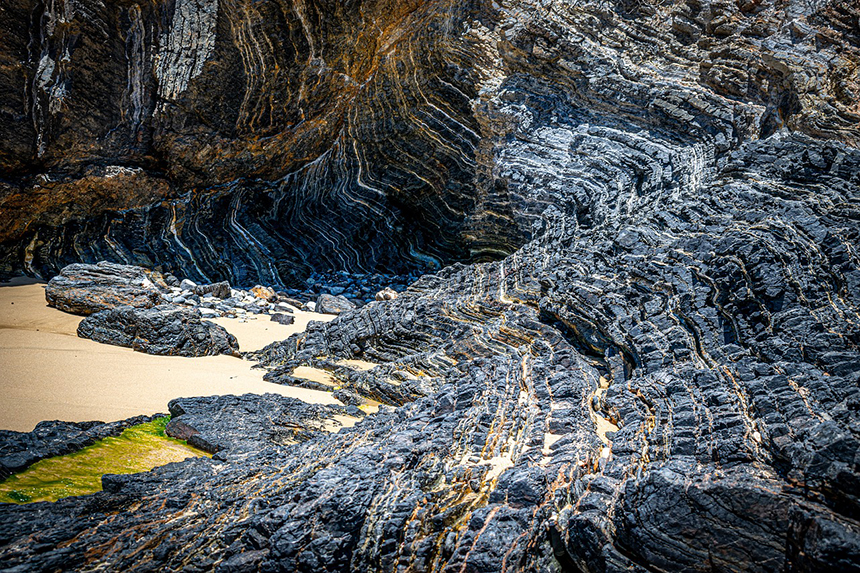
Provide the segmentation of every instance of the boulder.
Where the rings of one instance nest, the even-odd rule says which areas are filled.
[[[46,288],[46,298],[48,305],[73,314],[88,315],[104,310],[124,306],[139,308],[151,308],[166,301],[161,289],[156,283],[163,282],[160,275],[139,267],[105,262],[94,264],[73,264],[64,268],[61,273],[50,280]]]
[[[276,313],[271,316],[271,321],[284,325],[291,325],[295,322],[295,318],[289,314],[280,313]]]
[[[327,314],[333,314],[337,315],[349,311],[353,310],[357,307],[343,296],[335,296],[327,294],[321,294],[317,300],[315,310],[320,313]]]
[[[256,298],[262,299],[269,302],[274,301],[278,298],[275,292],[272,288],[258,285],[251,289],[251,291]]]
[[[126,306],[102,311],[86,317],[77,328],[78,336],[108,344],[125,347],[149,354],[194,357],[224,354],[240,356],[238,341],[221,326],[202,319],[198,309],[180,308],[169,305],[162,305],[148,309],[142,309]]]
[[[200,296],[209,295],[217,298],[224,299],[230,298],[232,289],[228,281],[224,281],[207,285],[197,285],[190,290],[195,294]]]
[[[391,288],[387,287],[379,292],[375,295],[375,301],[382,301],[393,300],[398,297],[398,293]]]

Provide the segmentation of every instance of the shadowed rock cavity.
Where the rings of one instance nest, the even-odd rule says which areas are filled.
[[[50,505],[0,507],[2,563],[40,571],[57,569],[284,571],[848,571],[860,569],[860,257],[860,153],[857,149],[858,9],[844,2],[663,3],[502,0],[492,3],[415,2],[334,4],[261,2],[218,5],[214,50],[197,76],[174,74],[168,92],[151,89],[141,128],[174,164],[164,164],[163,177],[186,177],[196,186],[153,207],[101,214],[34,236],[22,232],[7,260],[44,266],[111,245],[114,253],[170,261],[184,269],[265,278],[336,260],[345,268],[364,260],[455,259],[513,252],[500,260],[448,267],[423,277],[394,299],[373,302],[256,353],[272,380],[294,384],[296,366],[324,368],[347,403],[369,398],[387,405],[352,427],[297,444],[245,449],[240,462],[196,460],[123,479],[122,487]],[[243,74],[230,74],[228,39],[251,36],[272,42],[239,41]],[[275,232],[271,213],[307,223],[307,233]],[[216,115],[211,103],[225,86],[248,107],[232,108],[229,97]],[[251,97],[277,85],[290,86],[283,99]],[[278,49],[295,50],[295,66],[276,65]],[[342,366],[347,357],[380,365],[365,371]],[[26,126],[3,144],[28,146]],[[233,118],[217,136],[202,122]],[[200,405],[196,416],[219,418],[216,406]],[[406,216],[427,219],[398,231]],[[94,240],[75,244],[72,229]],[[188,50],[209,53],[205,41]]]

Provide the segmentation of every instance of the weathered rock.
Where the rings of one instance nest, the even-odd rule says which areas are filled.
[[[140,309],[128,306],[102,311],[87,317],[78,326],[78,336],[113,345],[132,348],[137,351],[149,354],[192,357],[224,354],[240,356],[238,341],[220,325],[201,319],[200,310],[164,305],[148,309]]]
[[[271,314],[271,321],[276,322],[283,325],[292,325],[295,321],[295,317],[290,314],[279,313]]]
[[[286,296],[279,296],[279,301],[286,304],[290,305],[295,308],[300,309],[303,307],[304,303],[294,298]]]
[[[166,433],[172,437],[188,440],[189,444],[214,454],[220,452],[222,458],[252,455],[272,446],[283,446],[306,440],[324,430],[335,415],[344,415],[348,411],[342,406],[333,406],[310,404],[297,399],[273,394],[247,394],[239,396],[220,396],[176,399],[169,403],[171,419],[166,428]]]
[[[277,296],[274,290],[270,287],[268,287],[257,285],[250,290],[256,298],[267,301],[267,302],[276,300]]]
[[[317,300],[314,311],[319,313],[328,314],[339,314],[353,310],[356,308],[354,304],[344,297],[340,295],[335,296],[327,294],[321,294]]]
[[[397,299],[398,293],[389,287],[386,288],[378,292],[375,296],[375,301],[383,301],[392,300]]]
[[[95,265],[83,264],[73,264],[64,268],[61,273],[50,280],[46,288],[46,298],[48,305],[73,314],[89,315],[96,312],[121,306],[132,306],[138,308],[150,308],[167,300],[153,280],[157,280],[157,276],[143,268],[106,262],[101,262]]]
[[[217,298],[224,299],[230,298],[232,290],[230,284],[226,281],[206,285],[198,285],[192,288],[192,292],[199,296],[210,295]]]

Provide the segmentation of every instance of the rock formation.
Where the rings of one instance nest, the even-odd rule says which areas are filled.
[[[354,309],[356,306],[343,296],[339,295],[335,296],[327,294],[321,294],[316,302],[315,310],[320,313],[337,315]]]
[[[218,324],[201,319],[200,310],[163,305],[147,309],[141,309],[129,306],[123,306],[98,312],[87,317],[79,324],[77,331],[79,337],[117,346],[128,347],[140,352],[156,355],[196,357],[224,354],[240,356],[237,339]]]
[[[197,460],[107,482],[104,493],[50,504],[0,508],[0,560],[11,568],[198,571],[839,571],[860,570],[860,109],[860,8],[839,0],[642,1],[502,0],[149,2],[96,10],[83,0],[71,11],[31,10],[26,0],[16,0],[0,12],[4,29],[33,31],[2,36],[4,115],[0,157],[11,174],[2,181],[4,265],[46,273],[72,259],[152,260],[184,276],[286,285],[315,270],[398,272],[464,261],[423,277],[395,299],[373,302],[258,353],[273,379],[288,379],[294,367],[357,358],[381,364],[368,372],[337,372],[340,396],[361,395],[389,405],[350,428],[292,445],[247,450],[241,462]],[[83,97],[120,103],[95,110],[82,137]],[[32,103],[16,87],[32,85]],[[86,195],[73,210],[62,201]],[[99,195],[85,191],[104,178]]]
[[[309,404],[297,399],[274,394],[255,395],[248,394],[240,396],[218,396],[199,398],[184,398],[171,401],[169,407],[172,418],[166,428],[166,434],[181,439],[188,440],[189,444],[214,454],[218,454],[218,459],[236,460],[252,454],[257,455],[264,450],[289,445],[321,434],[329,424],[340,425],[330,419],[336,415],[349,415],[358,409],[339,406]]]
[[[287,326],[294,324],[295,320],[294,316],[290,314],[279,313],[271,314],[271,321]]]
[[[94,265],[86,264],[72,264],[64,268],[61,273],[51,279],[46,288],[46,298],[48,305],[73,314],[87,315],[121,306],[129,306],[137,308],[150,308],[166,301],[157,282],[166,289],[166,285],[159,276],[140,267],[103,262]]]

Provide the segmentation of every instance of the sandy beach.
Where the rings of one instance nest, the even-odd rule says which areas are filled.
[[[263,381],[264,370],[251,368],[254,363],[229,356],[193,358],[153,356],[76,337],[76,328],[82,318],[48,307],[45,301],[43,284],[27,279],[18,279],[0,285],[0,390],[4,399],[0,402],[0,429],[30,431],[41,420],[87,421],[91,420],[114,421],[137,415],[166,412],[168,401],[178,397],[272,392],[314,403],[339,404],[329,393],[273,384]],[[310,320],[330,321],[334,316],[295,311],[296,323],[287,327],[270,321],[268,316],[252,317],[246,320],[221,318],[214,320],[236,336],[243,351],[254,350],[304,330]]]

